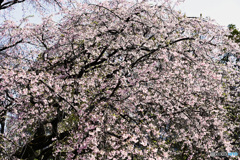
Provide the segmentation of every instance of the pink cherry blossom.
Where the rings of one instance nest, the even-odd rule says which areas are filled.
[[[4,159],[48,159],[156,159],[208,159],[210,150],[216,152],[221,149],[231,151],[238,149],[239,140],[236,138],[239,128],[238,108],[239,104],[238,92],[239,72],[230,65],[225,65],[215,62],[210,58],[226,53],[239,53],[239,46],[228,39],[226,30],[207,19],[199,18],[189,18],[174,10],[172,1],[159,1],[158,5],[150,5],[145,1],[138,3],[128,2],[124,0],[88,4],[63,0],[58,15],[62,19],[55,22],[51,16],[43,16],[43,23],[36,25],[21,19],[22,24],[12,21],[6,21],[1,24],[1,36],[6,38],[0,59],[4,59],[0,64],[0,124],[6,124],[7,129],[0,132],[0,156]],[[35,4],[40,9],[40,1]]]

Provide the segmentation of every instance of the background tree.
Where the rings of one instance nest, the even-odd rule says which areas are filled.
[[[231,24],[227,26],[229,27],[228,28],[230,31],[230,35],[228,37],[233,40],[237,43],[239,43],[240,41],[240,33],[238,29],[237,29],[235,25]]]
[[[238,100],[231,97],[229,89],[231,85],[239,83],[239,72],[230,67],[214,63],[211,57],[226,52],[234,53],[239,51],[239,46],[227,39],[224,29],[200,18],[189,18],[175,11],[166,3],[161,5],[151,6],[144,2],[135,4],[123,1],[113,1],[96,4],[78,3],[75,9],[64,9],[60,14],[64,16],[59,23],[54,22],[50,17],[46,17],[41,25],[26,24],[22,27],[9,26],[2,28],[6,30],[11,29],[11,39],[14,43],[21,42],[21,44],[4,50],[7,55],[17,55],[21,58],[19,51],[23,50],[24,54],[35,60],[30,61],[24,57],[21,61],[7,61],[1,68],[1,91],[13,91],[19,95],[15,96],[10,92],[5,93],[14,103],[10,109],[18,115],[17,127],[12,128],[12,132],[1,134],[1,156],[5,159],[47,159],[51,158],[76,159],[198,159],[208,159],[211,151],[236,151],[239,147],[238,141],[230,134],[236,134],[239,126],[239,117],[230,120],[225,107],[227,102],[238,104]],[[20,67],[13,67],[11,63],[20,63]],[[6,100],[5,96],[1,96],[1,101]],[[6,110],[5,106],[1,107]]]
[[[238,30],[235,25],[231,24],[229,26],[228,24],[228,29],[229,33],[228,31],[227,36],[230,40],[232,40],[237,43],[239,43],[240,41],[240,32]],[[231,57],[232,58],[236,59],[234,60],[235,62],[233,63],[239,63],[240,61],[240,57],[238,56],[240,56],[239,52],[235,53],[225,53],[221,58],[221,62],[226,64],[226,63],[230,61]],[[234,66],[238,68],[239,68],[239,64],[238,66]]]

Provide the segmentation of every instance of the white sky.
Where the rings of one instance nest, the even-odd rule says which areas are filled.
[[[183,12],[181,13],[186,13],[187,16],[194,16],[199,17],[202,12],[203,17],[209,17],[212,19],[216,20],[217,23],[221,25],[226,26],[230,24],[235,24],[239,30],[240,26],[240,0],[186,0],[178,7]]]
[[[180,10],[188,16],[192,16],[199,17],[201,13],[204,17],[210,17],[211,19],[215,19],[217,23],[221,25],[226,26],[230,24],[235,24],[239,30],[240,28],[240,0],[185,0],[185,2],[181,3],[180,6],[179,6],[174,9]],[[12,12],[12,17],[19,18],[21,14],[20,6],[18,6],[16,10]],[[31,18],[30,19],[31,22],[39,23],[40,21],[39,17],[35,14],[35,16]],[[28,15],[32,15],[30,14],[26,14],[26,16]]]

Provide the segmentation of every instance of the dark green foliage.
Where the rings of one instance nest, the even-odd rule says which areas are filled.
[[[236,27],[235,25],[231,24],[229,26],[228,24],[228,29],[229,29],[231,34],[227,36],[229,37],[228,38],[233,40],[237,43],[240,43],[240,32]]]

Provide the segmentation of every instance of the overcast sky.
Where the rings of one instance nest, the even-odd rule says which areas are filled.
[[[226,26],[230,24],[235,24],[239,30],[240,28],[240,0],[185,0],[185,2],[181,4],[179,4],[181,5],[175,9],[180,10],[188,16],[194,16],[199,17],[202,12],[203,17],[210,17],[211,19],[215,19],[217,23],[221,25]],[[13,12],[13,17],[17,18],[18,16],[19,18],[19,13],[21,12],[20,7],[16,7],[18,8]],[[29,18],[35,23],[39,22],[38,16],[36,15],[35,14],[34,18]]]
[[[195,16],[199,17],[202,12],[203,17],[210,17],[211,19],[215,19],[218,24],[226,26],[230,24],[235,24],[239,29],[240,27],[240,0],[185,0],[185,2],[181,4],[178,8],[184,13],[188,16]]]

